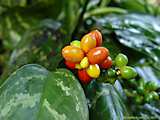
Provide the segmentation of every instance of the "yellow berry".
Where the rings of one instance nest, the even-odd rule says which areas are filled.
[[[82,69],[81,65],[80,64],[76,64],[75,67],[77,69]]]
[[[87,71],[88,75],[93,78],[98,78],[100,74],[100,69],[98,65],[99,64],[94,64],[96,65],[89,65],[89,66],[86,71]]]
[[[86,53],[93,48],[97,47],[96,46],[96,40],[91,37],[91,36],[87,34],[84,36],[83,37],[81,40],[80,45],[83,51]]]
[[[80,65],[82,68],[87,68],[89,66],[89,62],[87,57],[85,57],[81,60]]]

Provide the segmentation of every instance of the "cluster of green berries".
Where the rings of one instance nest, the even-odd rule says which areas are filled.
[[[155,91],[159,88],[158,86],[155,82],[151,81],[146,82],[141,78],[138,76],[136,71],[133,67],[129,66],[127,66],[128,62],[128,60],[127,56],[121,53],[119,53],[115,58],[115,59],[113,62],[113,63],[112,67],[104,71],[103,72],[101,75],[102,77],[98,79],[98,81],[105,82],[109,83],[114,84],[115,80],[119,79],[122,85],[125,90],[126,95],[134,102],[138,104],[141,104],[148,103],[151,101],[155,100],[159,100],[159,94]]]
[[[137,76],[137,72],[136,71],[133,67],[129,66],[127,66],[128,62],[128,60],[127,56],[121,53],[117,55],[115,59],[115,66],[117,70],[117,75],[119,75],[124,79],[131,79],[136,77]]]
[[[136,71],[133,67],[129,66],[127,66],[128,62],[128,57],[125,55],[121,53],[120,53],[115,57],[115,61],[114,59],[112,67],[108,69],[105,72],[104,70],[104,75],[102,72],[102,80],[100,77],[99,81],[106,82],[112,83],[113,84],[117,78],[125,79],[127,80],[135,78],[137,76],[137,72]],[[107,75],[106,73],[107,71]],[[105,78],[105,81],[104,80]]]
[[[130,79],[127,83],[126,87],[127,89],[125,91],[127,96],[133,100],[133,102],[138,103],[136,104],[141,104],[148,103],[154,100],[159,100],[159,93],[158,95],[157,91],[159,88],[159,87],[155,82],[151,81],[145,82],[144,79],[140,79],[136,80],[134,79]]]

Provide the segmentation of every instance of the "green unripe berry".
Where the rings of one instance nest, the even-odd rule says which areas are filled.
[[[134,100],[136,104],[142,104],[143,102],[143,96],[142,96],[136,95],[138,96],[135,96]]]
[[[78,47],[80,48],[80,41],[76,40],[73,41],[69,44],[76,47]]]
[[[158,100],[159,98],[159,96],[157,92],[153,91],[151,93],[153,97],[154,100]]]
[[[124,91],[127,97],[133,97],[137,96],[137,91],[135,90],[124,89]]]
[[[115,61],[115,65],[118,67],[126,66],[128,62],[128,60],[127,56],[121,53],[120,53],[116,56]]]
[[[143,95],[145,94],[145,90],[143,86],[139,86],[137,89],[137,93]]]
[[[137,95],[137,91],[135,90],[133,90],[132,93],[134,96]]]
[[[144,99],[145,102],[149,102],[153,100],[153,94],[151,93],[147,93],[149,94],[145,94]]]
[[[143,79],[139,79],[137,82],[137,92],[142,95],[144,95],[146,92],[145,87],[145,83]]]
[[[111,68],[107,70],[108,77],[116,77],[116,71],[113,69]]]
[[[158,86],[155,82],[151,81],[148,81],[145,86],[145,89],[149,91],[153,91],[157,89],[158,87]]]
[[[127,79],[131,79],[136,77],[137,76],[137,72],[136,71],[133,67],[128,66],[124,66],[120,68],[120,73],[122,78]]]
[[[137,81],[134,79],[130,79],[127,81],[127,85],[128,84],[133,87],[137,87]]]
[[[145,85],[145,83],[144,78],[143,80],[142,78],[137,81],[138,86],[140,86],[144,87]]]

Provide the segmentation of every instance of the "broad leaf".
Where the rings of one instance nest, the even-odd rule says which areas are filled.
[[[64,36],[61,31],[61,24],[58,22],[50,19],[46,19],[42,21],[38,25],[27,31],[22,37],[21,41],[19,42],[18,43],[16,47],[13,51],[11,55],[9,60],[8,65],[5,69],[2,77],[4,81],[5,79],[8,75],[19,67],[29,63],[37,63],[42,65],[49,69],[55,69],[58,65],[62,58],[61,55],[61,49],[64,43],[63,38],[64,40]]]
[[[93,82],[88,86],[87,91],[87,96],[90,102],[90,119],[93,120],[99,120],[97,119],[104,120],[123,120],[125,115],[127,115],[126,109],[124,104],[123,101],[119,95],[119,94],[115,88],[112,85],[108,84],[104,84]]]
[[[19,69],[10,76],[6,81],[0,88],[0,119],[3,120],[28,120],[28,116],[30,120],[63,120],[88,120],[88,110],[86,101],[85,96],[81,87],[79,83],[72,74],[72,73],[64,69],[61,69],[51,73],[44,68],[38,65],[34,65],[30,64],[32,65],[26,65]]]
[[[133,54],[135,53],[133,52],[138,52],[135,54],[141,53],[147,56],[153,60],[155,61],[156,66],[160,66],[159,62],[160,58],[159,56],[160,50],[160,25],[159,18],[154,17],[152,16],[140,14],[130,14],[126,15],[110,15],[106,17],[97,19],[95,19],[96,23],[96,26],[102,27],[100,28],[116,33],[111,35],[113,38],[118,40],[121,45],[123,45],[127,47],[126,49],[130,48],[130,49],[134,50],[130,53]]]
[[[156,1],[150,0],[134,0],[134,2],[131,0],[119,0],[121,1],[117,1],[117,3],[119,6],[120,7],[127,9],[128,11],[137,13],[137,12],[141,13],[145,13],[155,15],[159,15],[160,13],[158,9],[159,9],[159,2],[155,0]]]
[[[152,81],[160,85],[160,74],[159,73],[160,71],[157,71],[154,67],[146,65],[142,65],[144,66],[138,66],[134,67],[136,68],[136,70],[141,77],[147,82],[148,81]]]

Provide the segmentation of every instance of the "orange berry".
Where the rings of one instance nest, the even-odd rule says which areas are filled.
[[[79,48],[74,46],[67,46],[63,48],[62,51],[62,55],[66,61],[77,63],[81,61],[82,60],[84,56],[84,52]]]
[[[88,52],[87,56],[90,64],[100,64],[101,63],[108,57],[109,53],[108,49],[103,47],[97,47],[92,49]]]

